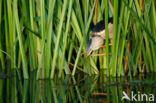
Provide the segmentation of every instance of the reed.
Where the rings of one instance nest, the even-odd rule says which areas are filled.
[[[30,60],[29,58],[30,63],[31,71],[35,70],[37,67],[37,56],[35,52],[36,52],[35,43],[36,43],[36,39],[34,35],[33,36],[31,32],[30,31],[28,36],[29,40],[29,44],[31,44],[30,47],[29,51],[30,50],[29,54],[30,56]],[[29,13],[30,17],[30,21],[28,18],[28,22],[30,22],[30,26],[29,26],[31,29],[32,30],[36,29],[34,27],[34,23],[33,19],[35,16],[35,11],[32,10],[35,9],[33,3],[34,5],[34,0],[30,0],[29,3],[30,15]]]
[[[4,56],[2,52],[0,52],[0,57],[1,65],[2,69],[5,69]],[[0,26],[1,29],[1,24],[2,20],[1,21],[2,17],[2,1],[0,1]],[[2,45],[2,40],[1,36],[2,38],[2,33],[0,33],[0,45],[0,49],[3,50]],[[0,32],[2,32],[2,30],[0,29]]]
[[[22,76],[26,79],[30,78],[28,76],[28,70],[27,63],[25,55],[25,51],[23,45],[22,38],[21,34],[22,36],[20,29],[19,19],[17,7],[17,0],[14,0],[13,3],[14,17],[14,19],[16,23],[16,28],[18,36],[19,41],[19,45],[22,58],[23,70],[23,75],[25,76]]]
[[[60,29],[58,29],[56,42],[54,52],[52,63],[51,73],[51,77],[53,80],[54,76],[54,72],[57,59],[58,51],[57,53],[59,44],[62,28],[63,22],[64,19],[67,6],[67,2],[69,1],[66,0],[64,1],[63,10],[61,14],[60,22],[58,28]]]
[[[149,73],[156,72],[156,63],[155,65],[156,57],[156,34],[156,7],[155,9],[156,2],[153,0],[144,1],[132,0],[126,1],[128,0],[28,0],[1,0],[0,3],[0,68],[8,73],[14,68],[18,67],[23,73],[23,78],[27,79],[32,71],[36,70],[37,72],[36,79],[42,79],[49,78],[53,79],[56,77],[63,78],[65,75],[70,74],[74,76],[77,74],[78,68],[83,68],[84,74],[90,74],[88,75],[96,74],[100,74],[109,76],[118,77],[126,75],[130,76],[134,76],[138,73]],[[90,33],[94,25],[104,18],[105,22],[106,40],[104,41],[105,45],[104,48],[100,48],[100,49],[92,52],[94,53],[86,58],[86,46],[90,38]],[[110,40],[108,37],[108,19],[113,16],[113,38]],[[112,46],[108,45],[112,42]],[[10,68],[12,69],[6,69],[6,67]]]
[[[65,60],[64,61],[65,57],[65,52],[67,44],[67,39],[69,28],[69,22],[71,19],[71,11],[73,2],[74,1],[70,0],[68,12],[68,14],[67,19],[68,17],[66,27],[67,27],[65,33],[64,37],[63,38],[63,44],[62,53],[62,57],[60,65],[59,77],[61,77],[62,73]],[[67,69],[66,71],[68,71]]]
[[[109,1],[105,0],[104,1],[105,6],[104,4],[105,8],[105,16],[104,14],[105,18],[105,31],[106,35],[105,33],[106,37],[106,61],[107,73],[108,77],[110,75],[109,68],[109,52],[108,41],[109,43],[108,38],[108,34],[109,36],[108,31],[108,2]],[[114,25],[114,24],[113,23],[113,25]],[[114,29],[114,26],[113,27]],[[114,35],[113,34],[113,36],[114,36]]]

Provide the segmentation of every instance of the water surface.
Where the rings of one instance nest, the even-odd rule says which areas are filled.
[[[36,80],[36,73],[31,73],[30,78],[29,80],[19,80],[18,76],[14,75],[10,77],[5,77],[0,79],[0,103],[134,103],[140,101],[140,103],[145,103],[145,100],[147,103],[151,103],[149,100],[152,94],[153,95],[156,103],[156,74],[144,75],[139,75],[136,77],[128,78],[130,77],[114,78],[108,78],[104,76],[100,76],[94,75],[95,76],[81,75],[77,75],[74,77],[72,77],[68,75],[61,79],[56,78],[53,80]],[[127,94],[127,95],[131,100],[123,99],[122,101],[123,93],[123,92]],[[132,96],[136,95],[135,98],[134,97],[132,101]],[[144,94],[143,98],[142,99],[141,95]]]

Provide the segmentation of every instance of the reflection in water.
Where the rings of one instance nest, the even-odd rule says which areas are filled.
[[[0,79],[0,103],[120,103],[123,96],[123,90],[131,100],[132,101],[131,97],[132,95],[131,93],[137,94],[134,100],[139,100],[145,101],[146,99],[149,100],[149,94],[154,94],[152,95],[156,96],[156,75],[152,74],[148,76],[140,76],[133,78],[108,78],[104,77],[92,76],[93,77],[87,76],[77,75],[76,77],[66,76],[65,78],[59,79],[55,78],[54,80],[40,80],[36,81],[36,75],[37,74],[33,73],[30,76],[30,80],[24,80],[20,81],[15,75],[11,78]],[[140,94],[147,94],[148,98],[144,97],[145,98],[141,98]],[[124,103],[130,102],[129,100],[123,99],[122,103],[126,102]],[[156,97],[153,98],[156,99]]]

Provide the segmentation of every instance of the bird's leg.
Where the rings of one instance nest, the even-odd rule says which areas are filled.
[[[106,47],[106,45],[105,45],[104,45],[99,48],[101,49]],[[109,44],[108,45],[108,46],[112,46],[112,43],[111,43]],[[129,42],[129,40],[127,40],[125,41]]]
[[[104,45],[99,48],[101,49],[106,47],[106,45],[105,45]],[[112,46],[112,43],[111,43],[109,44],[108,45],[108,46]]]

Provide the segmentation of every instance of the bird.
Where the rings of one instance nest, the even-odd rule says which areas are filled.
[[[95,25],[91,31],[90,35],[90,39],[87,44],[86,49],[86,53],[87,55],[85,56],[89,56],[91,53],[91,52],[96,50],[102,47],[103,43],[106,38],[105,31],[105,23],[104,19],[102,20]],[[108,21],[108,27],[109,37],[107,38],[111,39],[113,36],[113,18],[109,18]]]

